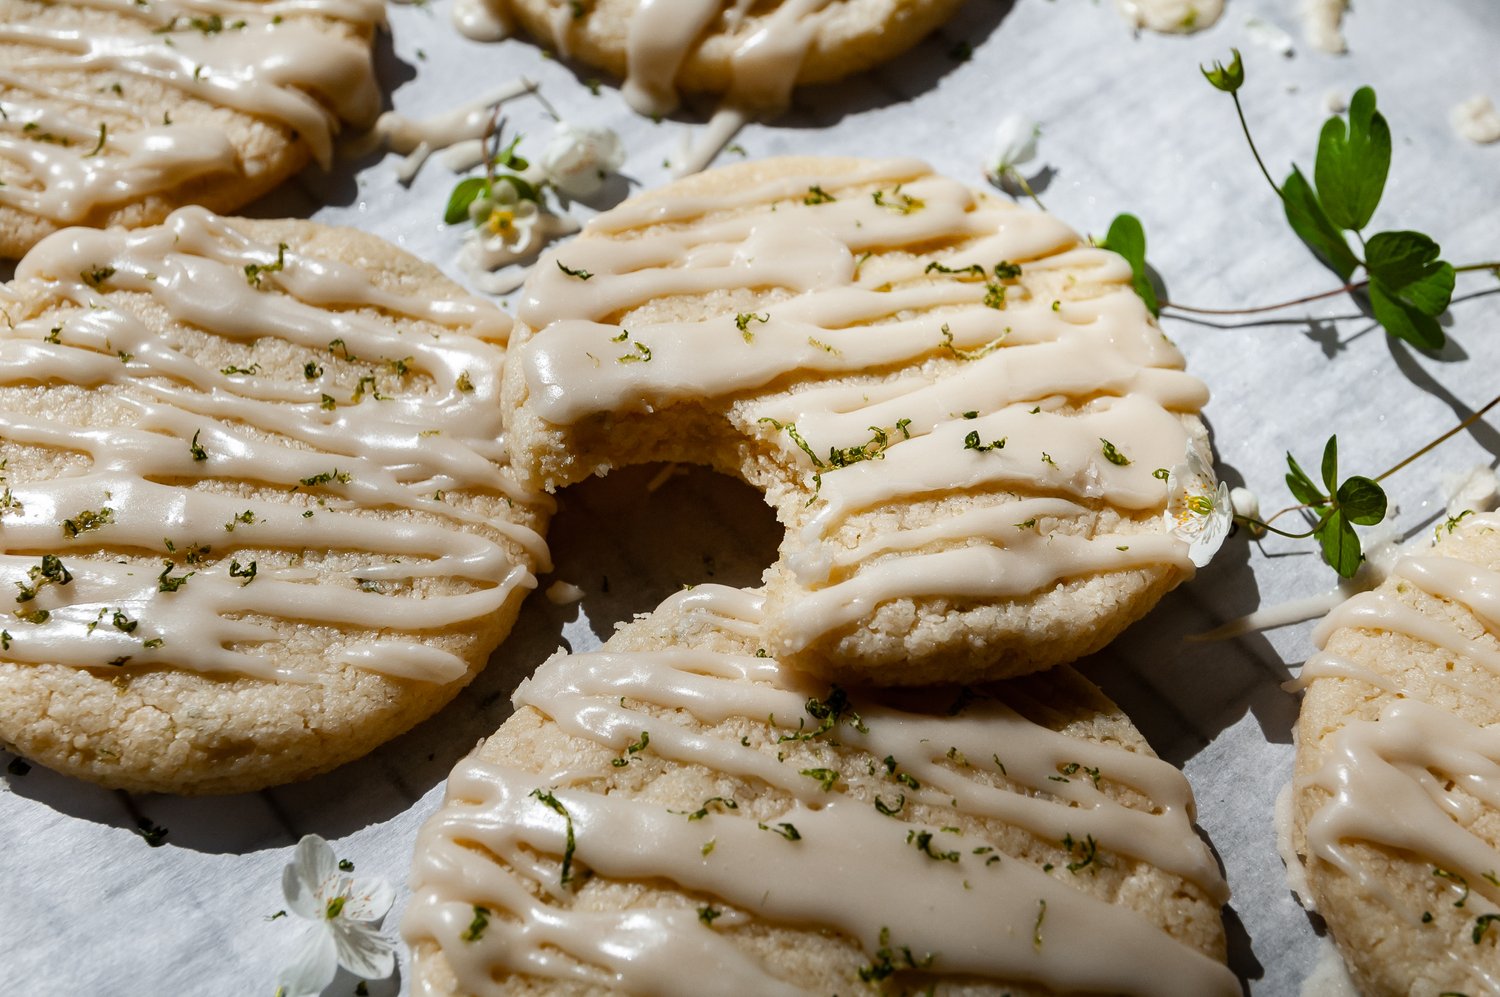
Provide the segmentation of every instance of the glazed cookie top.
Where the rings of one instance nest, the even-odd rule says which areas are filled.
[[[29,253],[0,297],[9,328],[0,340],[1,584],[13,594],[0,651],[0,737],[38,761],[111,784],[140,788],[235,789],[307,774],[359,753],[434,710],[481,667],[547,553],[538,532],[548,506],[505,473],[498,395],[507,317],[375,237],[308,223],[223,219],[189,207],[158,227],[134,231],[72,229],[51,237]],[[142,732],[149,705],[169,719]]]
[[[1154,758],[1127,718],[1071,670],[981,690],[936,690],[893,705],[808,681],[765,655],[761,594],[701,585],[624,628],[595,653],[555,656],[515,692],[518,712],[450,776],[445,804],[420,833],[404,935],[413,948],[419,985],[429,994],[575,993],[764,994],[880,992],[889,987],[961,986],[964,993],[1235,994],[1240,989],[1224,964],[1219,905],[1228,894],[1209,849],[1193,832],[1191,791],[1179,771]]]
[[[507,381],[517,468],[552,489],[626,463],[656,459],[696,461],[737,473],[764,489],[789,531],[768,590],[772,649],[808,668],[885,683],[915,684],[1025,673],[1096,650],[1193,569],[1189,541],[1206,521],[1213,484],[1199,411],[1207,395],[1131,289],[1129,267],[1115,254],[1087,245],[1056,219],[975,192],[912,161],[787,159],[711,171],[634,199],[594,220],[580,237],[543,258],[525,288]]]
[[[311,157],[325,168],[331,164],[334,138],[342,122],[368,126],[380,108],[369,48],[373,30],[384,18],[379,0],[0,0],[0,182],[0,256],[19,256],[39,238],[66,225],[150,224],[159,221],[175,206],[193,202],[228,211],[248,202],[297,170]]]
[[[1324,650],[1305,664],[1299,681],[1308,686],[1298,724],[1299,742],[1293,800],[1293,842],[1305,868],[1307,902],[1323,915],[1361,991],[1370,994],[1485,992],[1500,978],[1500,931],[1490,926],[1500,915],[1500,685],[1500,515],[1476,515],[1438,526],[1439,543],[1430,551],[1403,556],[1379,589],[1353,597],[1327,616],[1315,636]]]
[[[506,36],[517,20],[532,34],[556,46],[560,53],[606,69],[624,79],[623,94],[634,109],[643,114],[665,114],[677,107],[680,91],[725,94],[728,106],[749,111],[776,111],[787,105],[794,84],[828,82],[859,72],[895,57],[917,43],[958,9],[958,0],[774,0],[754,5],[713,0],[458,0],[453,13],[460,30],[472,37],[489,39]]]

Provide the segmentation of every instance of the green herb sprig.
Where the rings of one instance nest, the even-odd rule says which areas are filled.
[[[1251,133],[1238,93],[1246,81],[1242,57],[1236,48],[1228,66],[1218,62],[1200,68],[1211,85],[1231,96],[1245,139],[1263,176],[1280,199],[1287,223],[1319,261],[1335,273],[1344,284],[1331,290],[1263,306],[1240,309],[1204,308],[1163,301],[1161,307],[1194,314],[1235,315],[1263,313],[1349,293],[1363,293],[1373,318],[1388,334],[1425,350],[1440,349],[1447,340],[1438,320],[1450,305],[1458,273],[1485,271],[1500,273],[1500,260],[1455,266],[1441,259],[1440,244],[1428,234],[1410,230],[1390,230],[1364,235],[1385,191],[1392,155],[1391,127],[1378,109],[1375,91],[1367,86],[1355,90],[1346,115],[1335,115],[1326,120],[1319,135],[1311,181],[1297,165],[1279,186],[1268,170]],[[1121,246],[1110,246],[1125,255],[1135,269],[1137,260]],[[1349,234],[1354,236],[1363,255],[1350,245]]]

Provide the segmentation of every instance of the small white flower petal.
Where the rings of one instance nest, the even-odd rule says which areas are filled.
[[[300,938],[292,960],[278,976],[278,986],[285,988],[286,997],[316,997],[335,979],[339,962],[339,954],[334,935],[325,924],[310,925]]]
[[[339,918],[329,923],[331,941],[336,953],[337,963],[355,975],[367,979],[380,979],[388,976],[393,972],[395,960],[393,943],[371,924],[363,922],[352,922]]]
[[[988,172],[997,179],[1016,168],[1032,161],[1037,155],[1037,143],[1041,133],[1040,125],[1030,119],[1020,115],[1012,114],[1003,119],[997,127],[990,157]]]
[[[394,902],[395,890],[384,879],[359,879],[350,884],[348,897],[342,909],[340,918],[356,922],[369,922],[384,917]]]
[[[333,882],[338,875],[336,860],[331,846],[320,836],[308,835],[303,837],[297,846],[292,861],[283,871],[283,889],[286,901],[293,912],[302,917],[317,920],[322,920],[327,897],[332,895]]]
[[[1216,481],[1212,468],[1191,441],[1187,444],[1183,462],[1170,469],[1167,480],[1168,502],[1165,517],[1168,530],[1189,544],[1189,557],[1197,567],[1206,566],[1223,543],[1233,522],[1233,509],[1227,484]]]
[[[1206,517],[1202,530],[1189,544],[1189,556],[1195,566],[1201,568],[1206,566],[1221,547],[1231,528],[1233,519],[1229,490],[1227,484],[1221,482],[1213,498],[1213,511]]]
[[[544,177],[565,194],[577,198],[588,197],[599,190],[606,175],[620,167],[624,161],[624,150],[618,135],[610,128],[576,125],[565,121],[558,124],[538,163]]]

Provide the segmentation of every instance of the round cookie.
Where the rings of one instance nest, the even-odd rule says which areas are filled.
[[[133,231],[72,229],[51,236],[28,254],[0,296],[6,327],[0,343],[0,585],[6,592],[0,643],[0,742],[37,763],[109,786],[186,793],[235,792],[305,777],[356,757],[435,712],[485,664],[547,556],[541,536],[551,503],[518,485],[505,469],[498,400],[507,316],[375,236],[303,222],[226,219],[185,207],[159,227]]]
[[[1207,395],[1131,289],[1129,268],[1118,255],[1087,245],[1057,220],[969,189],[908,160],[777,159],[714,170],[637,197],[591,222],[580,237],[544,255],[525,288],[505,379],[514,463],[527,479],[550,490],[633,462],[661,460],[707,463],[762,488],[789,532],[767,580],[768,646],[787,662],[828,677],[903,685],[1005,678],[1076,659],[1103,646],[1194,570],[1179,521],[1168,514],[1167,473],[1189,454],[1208,467],[1206,434],[1197,414]]]
[[[472,35],[479,24],[507,32],[513,20],[565,56],[601,68],[623,79],[626,99],[641,114],[665,114],[677,107],[679,91],[728,95],[731,103],[742,110],[777,111],[785,106],[794,85],[832,82],[871,68],[904,53],[950,17],[960,5],[960,0],[779,0],[748,6],[705,0],[460,0],[454,11],[461,28]]]
[[[450,776],[444,805],[420,833],[403,935],[413,951],[417,990],[435,995],[652,993],[662,995],[910,992],[927,988],[974,995],[1076,993],[1229,995],[1240,989],[1225,965],[1219,906],[1228,895],[1213,856],[1192,829],[1192,794],[1180,772],[1156,758],[1120,711],[1071,669],[990,688],[904,696],[901,707],[813,682],[765,656],[760,593],[700,585],[621,629],[596,653],[554,656],[516,691],[517,712]]]
[[[1379,588],[1352,598],[1328,615],[1316,636],[1323,650],[1305,664],[1299,681],[1307,687],[1299,719],[1291,842],[1306,879],[1305,905],[1322,915],[1361,993],[1370,996],[1490,992],[1500,969],[1500,873],[1500,591],[1500,517],[1485,514],[1440,524],[1434,549],[1402,557]]]
[[[247,204],[301,169],[311,158],[327,169],[341,124],[370,125],[381,105],[370,50],[374,29],[384,18],[379,0],[269,0],[231,3],[218,0],[107,0],[103,2],[0,0],[0,257],[19,257],[42,237],[68,225],[137,226],[157,223],[179,204],[201,204],[225,212]]]

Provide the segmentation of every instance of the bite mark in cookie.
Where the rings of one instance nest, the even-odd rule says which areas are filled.
[[[711,464],[763,488],[789,532],[768,578],[768,630],[774,653],[827,676],[909,685],[1023,674],[1097,650],[1194,569],[1167,505],[1165,473],[1189,451],[1207,455],[1206,434],[1197,414],[1207,395],[1131,289],[1129,267],[1116,255],[1087,245],[1055,219],[989,198],[911,161],[788,159],[725,168],[640,196],[591,222],[581,237],[545,256],[524,291],[506,389],[517,467],[535,483],[552,489],[628,463],[666,459]]]

